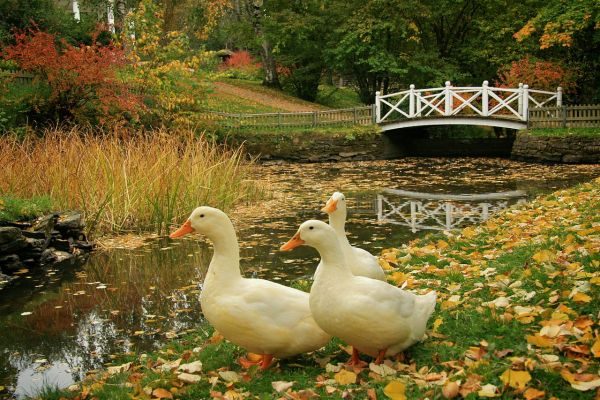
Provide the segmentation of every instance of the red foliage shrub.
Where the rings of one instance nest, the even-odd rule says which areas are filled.
[[[528,56],[520,60],[512,62],[510,65],[502,67],[498,72],[499,78],[496,84],[501,87],[510,87],[517,88],[519,83],[527,84],[531,88],[542,90],[555,91],[559,85],[567,92],[575,89],[575,73],[572,71],[568,71],[560,65],[556,63],[548,61],[539,61],[531,60]]]
[[[75,47],[63,40],[57,43],[55,36],[37,29],[32,29],[26,32],[15,32],[15,44],[5,48],[2,55],[4,59],[16,61],[21,70],[33,73],[36,77],[49,86],[50,93],[45,106],[51,116],[60,120],[74,120],[78,122],[89,122],[116,123],[122,122],[125,116],[135,119],[143,106],[140,96],[132,94],[126,84],[118,79],[117,72],[119,68],[125,65],[126,59],[123,49],[111,45],[103,46],[94,40],[92,45]]]
[[[261,67],[261,64],[255,60],[251,54],[248,51],[243,50],[234,52],[221,66],[220,69],[227,71],[232,74],[232,77],[236,78],[250,78],[257,75]]]

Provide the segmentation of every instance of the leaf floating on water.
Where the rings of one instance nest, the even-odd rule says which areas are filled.
[[[24,316],[32,315],[32,312],[26,311],[28,312],[23,312],[19,315]]]

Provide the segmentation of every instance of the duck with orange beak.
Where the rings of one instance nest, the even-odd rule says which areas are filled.
[[[351,245],[348,240],[345,229],[347,214],[346,198],[341,192],[335,192],[329,199],[326,204],[321,210],[329,215],[329,224],[333,229],[340,243],[343,254],[349,267],[354,275],[362,276],[383,281],[387,281],[385,273],[374,256],[365,250]],[[315,275],[319,273],[321,267],[317,267]]]
[[[432,291],[424,295],[417,295],[382,281],[361,276],[354,275],[345,261],[338,236],[332,227],[321,221],[311,220],[303,223],[292,239],[281,246],[281,250],[291,250],[302,245],[314,247],[321,255],[321,271],[315,277],[310,293],[310,306],[314,319],[324,331],[343,340],[353,346],[353,354],[349,365],[364,365],[359,356],[359,351],[376,357],[375,363],[381,363],[386,356],[393,356],[424,338],[427,322],[435,308],[436,300],[436,293]]]
[[[238,241],[233,225],[227,215],[218,209],[207,207],[198,207],[192,213],[187,221],[169,237],[176,238],[195,232],[206,235],[213,243],[214,251],[203,285],[200,301],[204,316],[223,337],[261,357],[241,358],[240,363],[245,367],[258,364],[262,370],[267,369],[271,365],[273,358],[284,358],[299,354],[316,350],[327,344],[331,337],[320,328],[312,317],[309,305],[309,295],[302,291],[261,279],[250,279],[242,277],[240,270]]]

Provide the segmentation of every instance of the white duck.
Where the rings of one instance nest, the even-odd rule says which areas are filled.
[[[248,367],[253,364],[260,364],[261,369],[268,368],[274,357],[283,358],[321,348],[332,338],[320,328],[313,318],[309,306],[309,294],[292,288],[261,279],[248,279],[241,276],[239,265],[239,247],[234,227],[226,214],[218,209],[204,206],[196,208],[181,228],[171,234],[170,238],[176,238],[192,232],[198,232],[207,236],[213,243],[214,253],[207,272],[200,298],[201,305],[204,316],[225,338],[253,353],[262,355],[261,360],[252,362],[244,358],[239,359],[242,365]]]
[[[359,351],[377,357],[375,363],[381,363],[384,357],[399,353],[424,337],[427,322],[435,307],[436,301],[436,293],[432,291],[425,295],[417,295],[381,281],[353,275],[344,260],[340,245],[332,228],[322,221],[310,220],[302,224],[293,238],[281,247],[281,250],[290,250],[303,244],[316,248],[321,255],[322,271],[316,275],[310,293],[310,307],[314,318],[324,331],[343,340],[354,347],[350,365],[360,365]]]
[[[347,216],[347,212],[345,196],[339,192],[335,192],[330,198],[322,209],[322,211],[328,213],[329,217],[329,224],[335,232],[348,265],[354,275],[362,276],[383,281],[387,281],[385,273],[374,256],[367,251],[360,248],[351,246],[346,235],[345,224]],[[322,268],[319,264],[315,273],[315,277]]]

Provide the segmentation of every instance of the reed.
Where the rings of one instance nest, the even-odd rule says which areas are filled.
[[[132,134],[124,131],[99,136],[91,129],[73,128],[55,128],[46,130],[41,137],[30,135],[23,138],[10,135],[0,137],[0,194],[8,194],[23,198],[44,195],[50,196],[56,208],[82,210],[86,218],[89,233],[110,233],[128,231],[155,230],[159,233],[166,232],[169,223],[180,222],[198,205],[209,205],[227,210],[235,204],[260,198],[262,193],[260,186],[250,177],[255,163],[246,160],[241,149],[226,148],[190,131],[169,132],[162,130]]]

